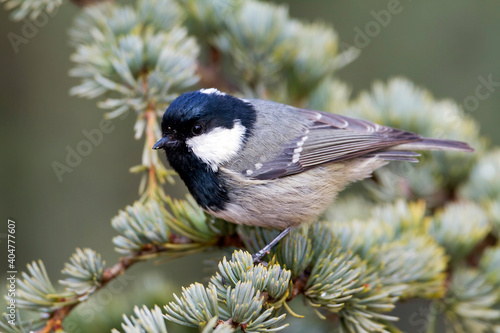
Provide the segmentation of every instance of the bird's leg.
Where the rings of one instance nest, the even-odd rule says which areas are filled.
[[[282,239],[290,232],[291,229],[292,228],[288,227],[285,229],[279,234],[268,244],[263,248],[256,253],[252,255],[253,260],[255,264],[260,263],[263,257],[268,253],[269,253],[272,248]]]

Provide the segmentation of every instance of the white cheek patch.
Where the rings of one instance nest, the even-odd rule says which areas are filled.
[[[201,135],[190,138],[185,143],[191,148],[194,154],[204,162],[209,165],[214,172],[218,170],[218,166],[223,163],[228,161],[237,154],[242,147],[245,133],[245,128],[238,119],[234,124],[233,128],[229,129],[224,127],[217,127],[210,131]]]

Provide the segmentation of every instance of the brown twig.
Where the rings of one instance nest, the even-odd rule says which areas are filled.
[[[78,303],[68,305],[58,309],[53,312],[50,318],[42,329],[36,332],[43,333],[48,333],[53,332],[62,331],[62,323],[65,318],[72,310]]]
[[[498,239],[491,233],[489,233],[480,243],[476,245],[476,246],[467,257],[466,260],[467,264],[472,267],[478,267],[479,263],[480,260],[483,254],[486,249],[493,246],[497,243]]]
[[[146,126],[145,133],[146,137],[147,147],[152,147],[158,138],[156,136],[154,131],[156,124],[157,120],[156,109],[154,103],[150,103],[147,108],[145,112],[146,122]],[[154,198],[155,191],[157,186],[156,171],[155,166],[153,162],[153,157],[150,153],[149,169],[148,174],[148,185],[147,190],[149,198]]]
[[[112,0],[71,0],[74,4],[81,8],[99,3],[106,2],[112,2]]]
[[[290,295],[287,299],[287,301],[290,301],[298,295],[303,293],[305,291],[305,287],[310,276],[310,274],[306,271],[305,271],[298,277],[293,281],[292,291]]]
[[[110,282],[121,275],[136,262],[143,261],[142,257],[157,254],[165,253],[169,250],[164,247],[152,244],[146,244],[140,252],[121,258],[120,261],[111,267],[104,270],[100,286],[92,292],[92,294],[103,288]],[[64,306],[53,311],[50,315],[48,320],[43,328],[37,331],[39,333],[46,333],[55,332],[62,329],[62,322],[71,312],[74,308],[82,302],[75,296],[74,303]]]
[[[209,48],[209,64],[204,64],[198,61],[196,72],[199,77],[199,85],[203,87],[213,87],[219,89],[219,90],[228,92],[235,91],[236,89],[235,85],[225,78],[222,74],[222,55],[220,51],[216,48],[210,45]]]
[[[233,234],[220,237],[217,243],[215,244],[219,247],[224,248],[228,247],[245,248],[244,243],[241,238],[237,233],[233,233]]]

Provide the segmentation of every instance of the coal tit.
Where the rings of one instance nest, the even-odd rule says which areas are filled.
[[[455,141],[424,138],[416,134],[380,125],[367,121],[329,113],[298,108],[266,100],[237,98],[213,88],[185,93],[174,100],[164,113],[161,126],[162,137],[152,149],[164,149],[171,167],[178,173],[197,202],[207,212],[230,222],[247,225],[283,229],[315,221],[346,185],[370,176],[373,171],[393,160],[417,162],[418,154],[412,150],[441,150],[474,151],[465,143]]]

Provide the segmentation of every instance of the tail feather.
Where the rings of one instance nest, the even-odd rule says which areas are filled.
[[[399,145],[391,148],[393,150],[434,150],[457,151],[472,152],[475,150],[466,143],[458,141],[450,140],[433,139],[429,138],[424,138],[420,141],[412,142]]]
[[[457,141],[425,138],[421,140],[402,144],[386,149],[379,151],[374,151],[363,156],[366,157],[374,157],[389,161],[407,161],[416,163],[420,154],[413,151],[414,150],[440,150],[457,151],[472,152],[475,150],[466,143]]]

